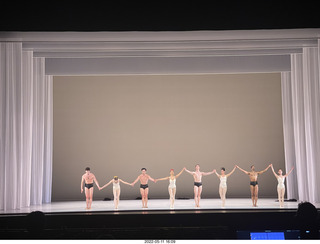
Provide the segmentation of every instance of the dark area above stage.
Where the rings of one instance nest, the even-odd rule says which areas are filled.
[[[71,3],[61,2],[40,2],[34,3],[27,1],[22,2],[8,1],[2,4],[2,12],[0,16],[0,31],[170,31],[205,30],[230,30],[273,29],[312,28],[316,28],[320,27],[320,20],[316,1],[291,2],[283,1],[257,1],[253,2],[231,1],[224,1],[216,2],[206,5],[197,2],[196,4],[183,2],[176,4],[163,2],[151,3],[118,1],[115,3],[109,3],[102,5],[101,2],[75,2]]]

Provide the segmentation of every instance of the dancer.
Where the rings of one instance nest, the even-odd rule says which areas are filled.
[[[147,169],[146,168],[142,168],[141,171],[142,172],[133,183],[129,184],[132,186],[134,186],[137,181],[140,180],[140,191],[142,199],[142,208],[148,208],[147,204],[148,202],[148,195],[149,191],[148,186],[148,180],[155,182],[155,180],[147,174],[146,173]]]
[[[246,174],[249,175],[250,181],[250,185],[251,197],[253,205],[253,207],[257,207],[258,195],[258,189],[259,191],[258,184],[258,180],[257,182],[258,175],[260,175],[267,171],[271,165],[271,163],[267,168],[261,171],[257,172],[255,171],[255,167],[253,164],[251,167],[251,171],[249,172],[246,171],[241,168],[237,165],[235,166]]]
[[[192,175],[193,175],[194,179],[194,193],[195,207],[200,207],[200,202],[202,190],[202,184],[201,179],[202,181],[202,176],[210,175],[214,173],[214,170],[210,172],[200,172],[200,166],[201,165],[197,164],[195,166],[195,171],[193,172],[190,171],[185,168],[185,171]]]
[[[215,173],[220,180],[219,190],[219,194],[222,201],[222,207],[225,207],[225,203],[227,188],[227,177],[229,177],[235,171],[236,167],[235,165],[233,169],[229,174],[225,174],[225,169],[223,166],[221,169],[221,175],[219,175],[215,170]]]
[[[108,182],[108,183],[98,189],[101,190],[108,186],[109,184],[113,183],[113,187],[114,203],[115,209],[119,209],[118,208],[120,197],[120,182],[125,183],[123,184],[131,185],[131,184],[122,180],[117,177],[119,176],[114,176],[114,178]]]
[[[285,188],[284,181],[285,183],[285,178],[293,171],[294,167],[292,167],[290,171],[285,175],[282,175],[282,173],[283,173],[281,169],[278,170],[278,176],[275,172],[272,164],[271,163],[271,168],[273,173],[277,179],[278,180],[278,184],[277,188],[279,204],[280,204],[280,208],[283,208],[284,206],[284,202]]]
[[[168,180],[169,178],[169,184],[168,189],[170,197],[170,208],[172,209],[174,208],[174,204],[176,191],[176,180],[182,173],[185,169],[184,167],[175,177],[174,172],[174,171],[172,168],[170,171],[170,176],[158,179],[155,179],[155,182],[164,180]]]
[[[93,182],[94,184],[94,181],[98,188],[100,188],[99,184],[94,174],[90,172],[90,168],[86,166],[85,171],[86,173],[82,176],[81,183],[81,194],[83,191],[83,182],[85,182],[85,187],[86,205],[86,210],[92,209],[91,208],[93,197]]]

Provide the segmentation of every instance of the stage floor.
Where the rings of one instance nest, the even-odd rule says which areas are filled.
[[[113,200],[109,201],[105,201],[99,200],[93,201],[92,208],[91,210],[85,210],[86,205],[85,200],[81,201],[53,202],[48,204],[34,205],[16,210],[0,210],[0,215],[11,214],[26,214],[35,211],[41,211],[45,213],[56,213],[89,212],[117,212],[162,210],[173,211],[170,208],[170,204],[168,199],[152,199],[148,201],[148,208],[143,210],[141,200],[120,200],[119,209],[115,211]],[[219,210],[217,211],[226,210],[264,210],[268,209],[273,210],[297,210],[299,202],[285,202],[284,208],[280,208],[278,202],[274,199],[268,199],[262,198],[258,200],[258,207],[252,207],[252,203],[250,198],[240,198],[234,199],[227,199],[225,207],[221,207],[221,199],[201,199],[200,208],[195,208],[193,199],[177,199],[175,202],[175,206],[173,210]],[[320,209],[320,203],[313,203],[317,209]]]

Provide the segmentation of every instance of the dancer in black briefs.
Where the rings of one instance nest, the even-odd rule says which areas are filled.
[[[96,184],[98,188],[100,188],[99,184],[94,174],[90,172],[90,168],[88,167],[86,167],[85,172],[87,173],[83,174],[81,181],[81,194],[83,191],[83,182],[85,183],[85,187],[86,205],[86,210],[92,209],[91,208],[93,197],[93,188],[94,182]]]
[[[246,174],[249,175],[250,181],[250,185],[251,197],[253,205],[253,207],[257,207],[258,195],[258,190],[259,190],[258,186],[258,182],[257,180],[258,176],[262,174],[268,170],[271,165],[271,163],[267,168],[261,171],[256,172],[255,169],[254,165],[251,166],[251,171],[249,172],[244,170],[238,166],[235,166],[239,169]]]
[[[129,184],[132,186],[134,186],[135,183],[140,180],[140,191],[142,199],[142,208],[148,208],[147,204],[148,202],[148,195],[149,191],[148,186],[148,180],[155,182],[155,181],[152,177],[147,174],[146,173],[147,169],[146,168],[142,168],[141,171],[142,172],[133,183]]]
[[[195,166],[195,170],[194,172],[188,171],[190,170],[185,169],[185,171],[192,175],[193,175],[194,179],[194,191],[195,207],[200,207],[200,202],[202,190],[202,176],[210,175],[214,173],[216,171],[214,170],[210,172],[201,172],[200,170],[200,166],[201,165],[197,164]]]

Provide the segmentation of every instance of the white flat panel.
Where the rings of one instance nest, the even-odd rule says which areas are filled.
[[[109,58],[52,58],[46,58],[46,74],[51,75],[85,75],[118,74],[190,74],[213,73],[238,73],[277,72],[290,71],[290,55],[267,55],[265,56],[232,56],[210,57],[185,57],[181,58],[177,57],[131,57],[121,58],[117,57]]]

